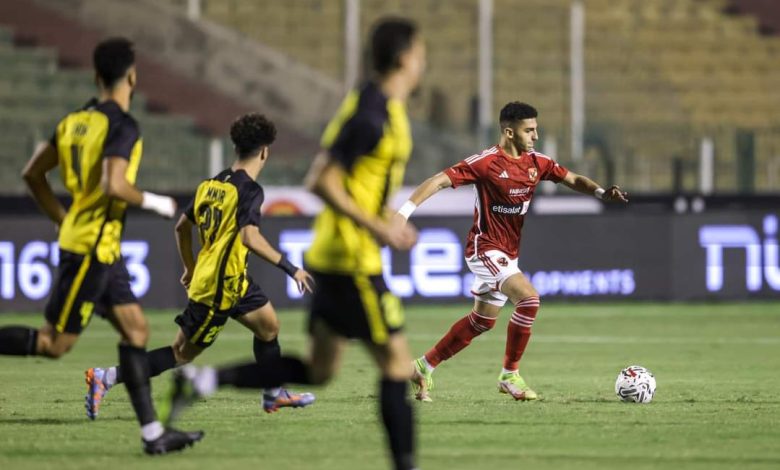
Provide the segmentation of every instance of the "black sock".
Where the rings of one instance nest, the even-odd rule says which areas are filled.
[[[0,355],[11,355],[22,356],[35,355],[38,333],[37,329],[21,326],[9,326],[0,328]]]
[[[253,339],[253,349],[256,362],[259,364],[265,361],[272,360],[278,360],[281,356],[281,351],[277,336],[272,341],[263,341],[255,336]]]
[[[149,377],[155,377],[167,370],[174,368],[176,365],[176,361],[173,349],[170,345],[147,352],[147,356],[149,364]],[[115,384],[123,383],[124,381],[121,366],[117,366]]]
[[[237,388],[246,388],[257,389],[278,387],[288,383],[301,384],[311,384],[308,372],[308,365],[296,358],[286,357],[266,360],[261,364],[252,363],[217,369],[219,385],[232,385]]]
[[[157,420],[151,397],[151,389],[149,381],[149,362],[145,349],[121,344],[119,346],[119,363],[123,370],[125,385],[131,400],[132,405],[134,409],[139,422],[142,426]]]
[[[381,380],[380,399],[382,420],[386,429],[393,460],[396,470],[409,470],[414,468],[414,429],[412,408],[407,399],[407,381],[392,381],[388,379]]]

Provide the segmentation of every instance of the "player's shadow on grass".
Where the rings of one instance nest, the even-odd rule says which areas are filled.
[[[0,418],[0,425],[5,424],[39,425],[70,425],[88,422],[90,421],[83,417],[53,418],[32,418],[16,417],[14,418]],[[129,421],[134,420],[134,418],[128,417],[111,417],[109,418],[101,418],[100,421]]]

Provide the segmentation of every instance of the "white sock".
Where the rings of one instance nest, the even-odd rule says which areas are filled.
[[[107,369],[106,368],[106,373],[105,373],[103,381],[107,388],[109,388],[115,385],[116,383],[116,367],[111,367]]]
[[[502,375],[507,374],[513,374],[518,372],[518,370],[508,370],[504,368],[502,368]]]
[[[148,442],[153,441],[160,437],[164,433],[164,429],[162,425],[159,421],[154,421],[141,427],[141,431],[142,439]]]
[[[425,357],[426,356],[423,356],[420,358],[427,372],[432,373],[435,369],[435,367],[430,364]]]
[[[218,385],[217,380],[217,374],[215,369],[211,367],[202,367],[196,371],[195,375],[192,378],[194,387],[198,394],[202,396],[211,396],[216,390]]]
[[[270,388],[264,389],[264,395],[276,398],[277,397],[278,397],[281,391],[281,387],[276,387],[278,388]]]

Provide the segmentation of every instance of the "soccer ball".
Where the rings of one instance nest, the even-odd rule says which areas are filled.
[[[656,388],[656,381],[653,374],[648,370],[641,366],[633,365],[622,370],[618,376],[615,385],[615,391],[618,397],[624,402],[645,403],[651,402],[654,396]]]

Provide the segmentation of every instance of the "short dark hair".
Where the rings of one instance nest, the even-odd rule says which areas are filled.
[[[381,20],[374,26],[371,38],[371,57],[373,70],[379,74],[384,75],[400,67],[400,58],[401,54],[410,48],[417,33],[417,26],[413,21],[402,18],[387,18]]]
[[[526,103],[516,101],[506,104],[500,111],[499,121],[501,128],[511,127],[513,125],[525,119],[537,118],[538,114],[537,110],[532,106]]]
[[[263,115],[258,113],[251,113],[240,116],[232,124],[230,130],[230,136],[239,159],[246,159],[255,155],[264,146],[270,145],[274,142],[276,135],[276,128],[273,122],[268,119]]]
[[[133,43],[126,38],[118,37],[105,39],[97,45],[93,53],[93,62],[96,73],[105,87],[112,88],[127,72],[130,67],[134,65],[135,61],[135,55]]]

